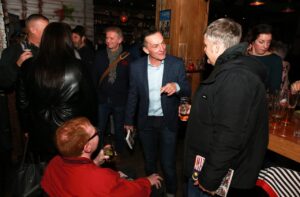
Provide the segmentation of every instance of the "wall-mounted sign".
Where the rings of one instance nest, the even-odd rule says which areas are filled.
[[[161,10],[160,12],[160,16],[159,29],[163,36],[165,38],[169,39],[170,37],[170,30],[171,14],[171,10],[169,9],[167,10]]]

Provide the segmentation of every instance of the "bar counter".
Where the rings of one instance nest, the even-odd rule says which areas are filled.
[[[289,125],[285,126],[281,125],[279,128],[275,129],[270,129],[269,136],[269,140],[268,149],[281,155],[288,158],[300,163],[300,137],[295,137],[293,136],[294,126],[291,122]]]

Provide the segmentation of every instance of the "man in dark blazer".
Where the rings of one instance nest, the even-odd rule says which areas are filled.
[[[130,81],[125,120],[125,129],[133,130],[134,120],[136,109],[138,109],[137,117],[138,121],[139,136],[142,144],[145,157],[145,169],[147,174],[157,173],[157,157],[159,152],[168,196],[175,196],[176,190],[176,164],[175,159],[176,141],[176,137],[178,125],[178,109],[179,101],[181,96],[190,96],[190,87],[186,77],[183,61],[175,57],[166,54],[166,45],[160,32],[154,31],[147,34],[144,39],[144,45],[143,50],[148,56],[139,59],[130,65]]]

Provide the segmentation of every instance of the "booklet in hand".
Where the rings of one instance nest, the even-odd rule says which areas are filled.
[[[234,171],[233,169],[229,169],[227,173],[223,179],[220,185],[216,191],[214,192],[218,195],[222,197],[226,197],[230,186]],[[196,155],[194,166],[194,170],[192,175],[192,179],[195,181],[199,180],[198,179],[198,177],[201,171],[205,161],[205,158],[199,155]]]
[[[126,138],[125,138],[128,145],[130,149],[133,149],[134,143],[134,131],[132,131],[128,129],[127,132]]]

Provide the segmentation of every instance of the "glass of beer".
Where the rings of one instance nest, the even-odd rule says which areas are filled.
[[[109,156],[109,159],[105,161],[110,162],[114,159],[114,158],[116,155],[116,153],[113,147],[114,146],[106,146],[103,148],[104,154],[105,156]]]
[[[270,120],[270,130],[272,130],[274,132],[279,129],[281,122],[284,117],[284,109],[287,104],[287,100],[284,96],[280,91],[275,91],[270,95],[272,99],[271,98],[271,103],[269,107],[271,117]]]
[[[189,97],[182,97],[180,98],[179,113],[179,117],[181,121],[187,121],[189,116],[190,106],[191,108],[190,99]]]
[[[299,94],[294,94],[293,95],[291,91],[287,91],[286,90],[285,95],[286,93],[287,103],[285,107],[285,115],[282,122],[283,122],[283,125],[286,126],[291,123],[291,119],[293,114],[295,110],[295,108],[298,102]]]

